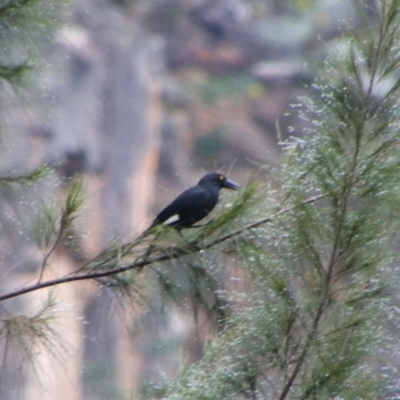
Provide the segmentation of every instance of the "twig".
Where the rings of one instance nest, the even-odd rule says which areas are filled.
[[[201,246],[189,246],[184,249],[175,249],[167,254],[163,254],[155,257],[133,262],[131,264],[108,270],[100,271],[93,270],[84,274],[69,275],[24,287],[2,295],[0,295],[0,301],[12,298],[41,289],[58,285],[65,283],[92,279],[96,279],[120,273],[134,269],[139,269],[151,264],[176,259],[190,254],[197,253],[203,250],[208,249],[239,235],[248,230],[272,221],[274,218],[287,213],[294,209],[294,206],[278,210],[273,217],[267,217],[248,224],[241,228],[213,240]],[[302,204],[312,204],[326,195],[318,195],[305,200]]]
[[[64,227],[62,223],[59,229],[59,230],[59,231],[55,240],[51,248],[48,252],[43,259],[41,267],[40,275],[39,276],[38,283],[40,283],[42,279],[44,272],[46,266],[49,258],[53,254],[59,243],[64,232]]]

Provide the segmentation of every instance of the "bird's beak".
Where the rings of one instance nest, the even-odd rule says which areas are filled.
[[[240,185],[239,185],[235,182],[231,180],[227,179],[223,182],[223,186],[222,187],[234,190],[238,190],[240,189]]]

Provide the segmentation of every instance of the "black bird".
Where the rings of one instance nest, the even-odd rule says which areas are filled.
[[[218,202],[220,188],[225,188],[237,190],[241,187],[236,183],[228,179],[221,173],[214,172],[206,175],[201,178],[197,185],[190,188],[183,192],[157,215],[149,229],[157,225],[162,224],[176,227],[177,229],[190,227],[208,215]]]

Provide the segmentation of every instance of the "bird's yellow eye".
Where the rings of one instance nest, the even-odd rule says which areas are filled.
[[[219,178],[222,182],[225,178],[223,175],[220,175]]]

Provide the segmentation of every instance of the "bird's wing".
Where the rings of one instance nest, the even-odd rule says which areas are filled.
[[[168,225],[177,223],[182,219],[191,215],[193,215],[195,219],[199,220],[209,213],[215,205],[218,199],[217,197],[215,201],[209,192],[201,187],[195,186],[188,189],[181,194],[158,214],[154,222],[168,224]],[[199,215],[200,218],[196,217]]]

